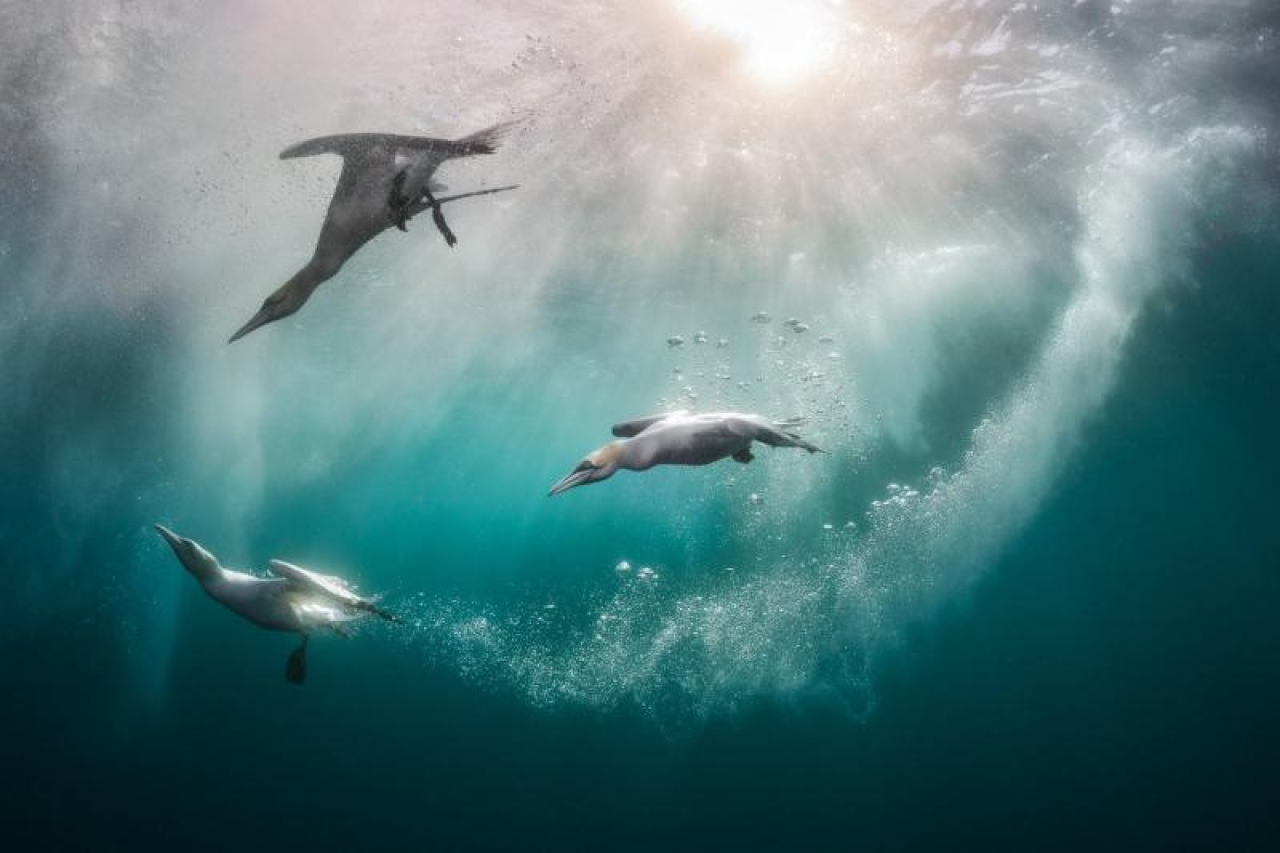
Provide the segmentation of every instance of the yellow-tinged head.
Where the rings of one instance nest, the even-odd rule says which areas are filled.
[[[553,496],[578,486],[603,480],[612,476],[618,468],[622,456],[624,441],[616,441],[603,446],[590,453],[568,474],[552,486],[548,496]]]

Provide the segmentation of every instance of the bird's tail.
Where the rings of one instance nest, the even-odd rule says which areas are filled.
[[[366,601],[359,604],[359,609],[381,618],[394,624],[404,624],[404,620],[400,617],[393,613],[384,609],[371,601]]]
[[[446,203],[462,199],[491,194],[513,190],[519,187],[519,185],[509,185],[498,187],[452,195],[437,197],[435,200],[437,205],[442,205]],[[422,208],[417,208],[414,212],[419,212]],[[424,207],[429,206],[429,204],[425,204]]]
[[[792,430],[807,423],[808,419],[803,416],[798,416],[774,422],[774,426],[796,447],[802,448],[811,453],[826,453],[822,449],[805,440]]]
[[[788,432],[784,434],[794,442],[794,446],[801,448],[810,453],[823,453],[827,452],[793,433]]]
[[[507,135],[521,124],[521,120],[517,119],[499,123],[456,140],[451,143],[453,156],[465,156],[494,153]]]

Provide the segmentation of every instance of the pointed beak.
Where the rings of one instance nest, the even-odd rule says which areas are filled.
[[[584,484],[590,482],[595,469],[587,469],[589,470],[576,471],[572,472],[554,484],[549,491],[548,496],[554,496],[568,490]]]
[[[162,525],[157,524],[153,527],[169,545],[174,549],[176,554],[179,546],[182,540],[179,536],[172,531]]]
[[[255,330],[277,319],[268,309],[264,306],[244,325],[229,338],[228,343],[233,343],[243,337]]]

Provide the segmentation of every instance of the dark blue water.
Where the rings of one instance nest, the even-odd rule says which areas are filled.
[[[411,13],[323,10],[305,23],[288,4],[163,15],[157,6],[4,8],[0,254],[0,538],[5,849],[1272,849],[1280,829],[1280,531],[1275,520],[1280,248],[1273,125],[1274,15],[1264,8],[1085,4],[1069,12],[922,4],[909,15],[867,3],[820,86],[793,81],[786,97],[707,58],[669,13],[610,10],[605,24],[555,4]],[[466,181],[525,182],[519,200],[458,210],[459,248],[449,255],[424,226],[376,242],[298,316],[228,348],[221,341],[305,254],[332,175],[282,172],[273,151],[314,131],[360,125],[471,128],[513,97],[534,105],[530,129]],[[197,538],[231,565],[261,569],[272,556],[343,572],[409,622],[314,640],[305,688],[280,677],[293,638],[257,631],[206,599],[150,529],[159,521]],[[751,465],[629,474],[549,500],[544,491],[621,418],[672,406],[801,414],[827,456],[761,452]],[[471,69],[424,101],[404,91],[446,60]],[[788,315],[812,323],[802,336],[781,326]],[[881,38],[896,48],[862,63]]]

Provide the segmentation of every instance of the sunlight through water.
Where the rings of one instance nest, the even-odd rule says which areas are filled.
[[[1265,52],[1247,18],[1224,17],[1219,4],[699,0],[605,3],[590,16],[575,2],[200,4],[181,17],[150,1],[119,4],[31,4],[21,15],[30,56],[0,52],[11,86],[7,150],[30,172],[12,185],[33,196],[29,226],[0,242],[0,262],[13,267],[0,336],[9,387],[4,436],[40,436],[44,448],[10,478],[14,530],[42,505],[58,509],[11,598],[20,613],[73,604],[88,554],[111,568],[92,598],[134,670],[123,714],[167,701],[169,666],[205,638],[242,635],[212,623],[149,527],[159,521],[202,541],[232,566],[258,567],[268,558],[339,567],[408,616],[413,628],[360,639],[362,653],[395,653],[537,706],[638,707],[663,720],[704,719],[755,700],[823,695],[863,714],[876,700],[876,675],[909,635],[975,590],[1040,507],[1113,395],[1139,318],[1187,283],[1196,246],[1266,212],[1259,179],[1271,131],[1253,99],[1223,97],[1208,82]],[[451,193],[519,183],[518,190],[449,207],[458,246],[447,248],[425,216],[376,238],[296,314],[228,347],[227,337],[309,258],[341,163],[331,155],[279,160],[280,150],[317,135],[371,131],[459,137],[508,119],[519,122],[497,152],[441,168]],[[549,499],[546,490],[620,421],[678,408],[807,418],[802,433],[826,454],[761,450],[751,462],[629,473]],[[250,640],[244,659],[276,671],[271,645]]]
[[[832,7],[838,5],[828,0],[794,0],[790,2],[771,2],[767,0],[671,0],[693,26],[729,40],[740,56],[743,67],[762,84],[779,87],[797,83],[829,65],[836,50],[838,29],[842,22]]]

